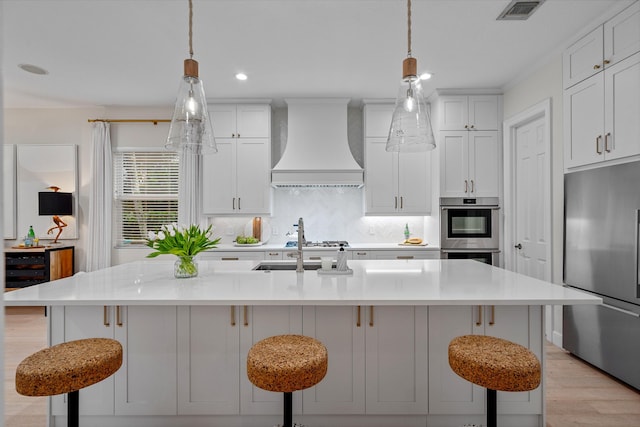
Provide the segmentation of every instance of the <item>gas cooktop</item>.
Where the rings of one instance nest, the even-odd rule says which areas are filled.
[[[325,241],[311,242],[307,241],[309,242],[304,243],[303,247],[320,247],[337,248],[341,246],[348,247],[349,245],[347,241]],[[285,247],[297,247],[297,241],[287,241]]]

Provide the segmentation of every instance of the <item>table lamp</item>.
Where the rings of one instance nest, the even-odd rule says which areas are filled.
[[[53,221],[55,225],[47,230],[47,234],[50,234],[53,230],[57,228],[58,232],[52,244],[57,244],[61,233],[67,225],[58,215],[72,215],[72,193],[59,192],[59,187],[49,187],[55,190],[52,192],[38,192],[39,210],[39,215],[53,215]]]

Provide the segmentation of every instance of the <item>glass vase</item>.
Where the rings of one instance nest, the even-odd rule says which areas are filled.
[[[196,277],[198,274],[198,265],[196,261],[193,256],[183,256],[178,258],[175,262],[174,267],[174,274],[175,278],[187,278]]]

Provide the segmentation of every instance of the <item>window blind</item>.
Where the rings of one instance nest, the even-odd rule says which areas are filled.
[[[119,245],[136,244],[143,244],[149,231],[157,232],[162,225],[177,222],[178,214],[178,192],[179,158],[177,153],[162,151],[119,151],[114,154],[114,197],[116,217],[116,241]]]

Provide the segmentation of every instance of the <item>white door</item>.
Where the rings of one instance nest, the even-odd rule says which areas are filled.
[[[548,268],[550,248],[550,243],[547,238],[550,234],[550,225],[548,215],[550,200],[548,154],[544,135],[545,121],[542,117],[516,128],[515,151],[516,149],[515,194],[516,209],[515,216],[515,232],[516,260],[515,271],[538,279],[550,281],[550,269]]]

